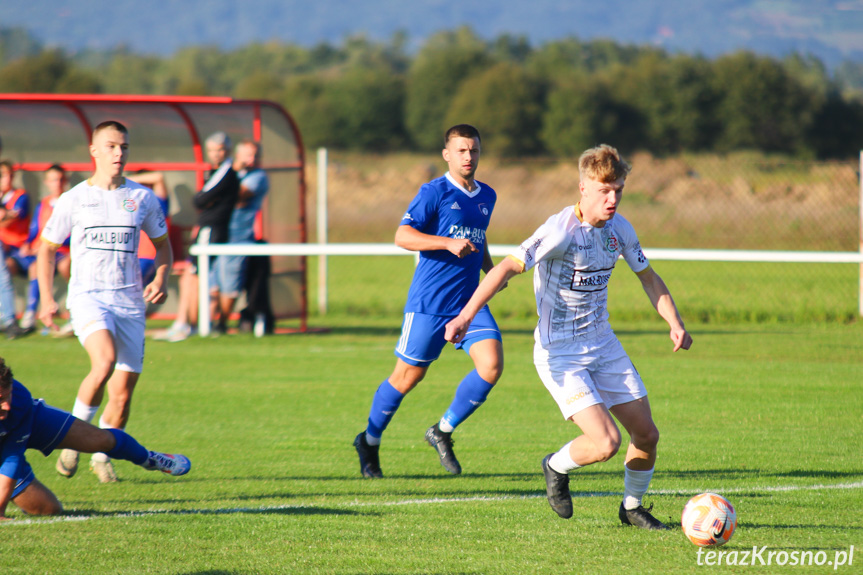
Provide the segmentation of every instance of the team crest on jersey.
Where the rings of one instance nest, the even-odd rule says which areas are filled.
[[[125,199],[122,205],[123,209],[129,212],[135,212],[137,208],[137,205],[134,199]]]
[[[619,246],[617,238],[613,236],[606,239],[606,248],[609,252],[613,253],[617,251]]]
[[[489,216],[489,211],[487,205],[483,203],[479,204],[478,203],[478,208],[481,213],[485,216]]]

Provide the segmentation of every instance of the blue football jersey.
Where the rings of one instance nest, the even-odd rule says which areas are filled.
[[[30,437],[34,418],[33,400],[29,390],[16,380],[13,380],[11,409],[6,418],[0,422],[0,474],[8,477],[15,478],[20,465],[25,464],[24,454]]]
[[[421,232],[437,236],[469,239],[479,250],[461,259],[446,250],[422,251],[408,295],[405,311],[436,315],[457,315],[473,294],[478,284],[486,246],[486,232],[496,200],[496,192],[486,184],[476,182],[478,188],[472,192],[466,192],[449,179],[447,174],[422,186],[401,221],[401,225],[409,225]]]

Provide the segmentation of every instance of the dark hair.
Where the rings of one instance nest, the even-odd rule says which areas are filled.
[[[94,139],[97,134],[106,129],[114,129],[124,134],[129,134],[128,129],[124,125],[117,121],[113,120],[109,120],[99,123],[94,129],[92,134]]]
[[[5,167],[7,168],[10,173],[14,173],[15,172],[14,165],[10,160],[4,160],[0,161],[0,166]]]
[[[445,147],[452,137],[461,137],[475,139],[481,142],[481,138],[478,130],[474,126],[467,124],[459,124],[448,129],[445,134]]]
[[[0,357],[0,388],[8,388],[12,385],[13,377],[12,370],[7,366],[3,357]]]
[[[60,164],[56,163],[54,163],[45,170],[46,173],[52,171],[58,171],[65,175],[66,171]]]

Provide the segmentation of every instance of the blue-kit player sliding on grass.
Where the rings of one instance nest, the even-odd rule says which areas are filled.
[[[651,302],[669,326],[674,351],[690,348],[692,342],[665,283],[649,265],[631,224],[617,212],[630,167],[613,147],[604,145],[585,151],[579,159],[581,202],[551,217],[510,255],[488,273],[459,315],[445,327],[447,340],[458,343],[471,331],[472,321],[501,287],[512,277],[533,268],[535,297],[539,318],[535,334],[534,361],[538,374],[566,418],[576,424],[584,433],[542,460],[548,500],[553,510],[565,520],[573,515],[569,472],[613,457],[621,445],[621,434],[611,415],[615,416],[631,437],[625,456],[624,495],[618,513],[621,523],[658,531],[668,528],[641,505],[654,471],[659,435],[651,414],[645,385],[608,323],[607,286],[617,260],[621,255],[640,281]]]
[[[362,476],[369,478],[383,477],[379,457],[381,437],[405,396],[424,378],[429,367],[439,356],[446,343],[444,332],[446,323],[456,316],[477,287],[481,270],[488,272],[493,266],[486,241],[486,233],[496,200],[496,193],[491,187],[474,179],[482,148],[480,134],[472,125],[460,124],[446,131],[442,155],[448,166],[447,174],[423,185],[409,206],[396,232],[395,243],[404,249],[421,252],[406,302],[401,336],[395,349],[396,365],[391,375],[381,383],[373,397],[366,430],[357,435],[353,443],[359,456]],[[425,440],[437,451],[441,465],[451,474],[461,474],[461,467],[453,451],[452,431],[484,403],[503,370],[503,351],[499,329],[488,308],[484,307],[475,317],[471,329],[456,346],[469,354],[476,367],[458,385],[452,403],[439,421],[426,430]]]
[[[36,479],[25,455],[26,449],[37,449],[47,456],[55,449],[67,448],[86,453],[106,452],[110,458],[130,461],[148,470],[157,470],[174,476],[185,475],[191,468],[190,460],[182,455],[173,455],[149,451],[124,431],[113,428],[101,429],[74,417],[69,413],[45,404],[41,399],[33,399],[27,388],[15,379],[4,358],[0,357],[0,521],[8,519],[5,514],[9,501],[14,503],[28,515],[55,515],[62,512],[62,505],[52,491]]]

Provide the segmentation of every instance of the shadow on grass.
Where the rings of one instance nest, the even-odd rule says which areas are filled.
[[[542,473],[538,468],[536,472],[506,473],[464,473],[458,476],[450,475],[443,471],[419,474],[388,474],[382,479],[369,479],[358,475],[322,476],[308,475],[286,476],[260,476],[220,477],[216,479],[221,482],[271,482],[275,481],[286,482],[298,481],[303,482],[359,482],[371,484],[385,484],[390,481],[431,481],[445,483],[478,480],[537,481],[542,482]],[[734,481],[780,478],[851,479],[863,481],[863,470],[841,471],[819,470],[769,471],[758,469],[720,468],[709,468],[690,470],[657,469],[655,478],[668,479],[691,479],[702,480],[709,479],[712,484],[725,480]],[[570,475],[574,480],[583,480],[622,479],[624,471],[620,468],[615,467],[606,469],[596,468],[586,468],[575,471]],[[199,478],[201,483],[208,483],[217,478]],[[287,496],[295,495],[289,492]]]
[[[243,507],[229,508],[201,509],[154,510],[144,511],[103,511],[83,509],[66,510],[63,517],[90,518],[115,518],[153,516],[231,515],[241,514],[260,515],[289,515],[304,516],[327,515],[345,516],[376,515],[375,513],[363,512],[346,509],[341,509],[307,506],[276,505],[268,507],[248,508]]]

